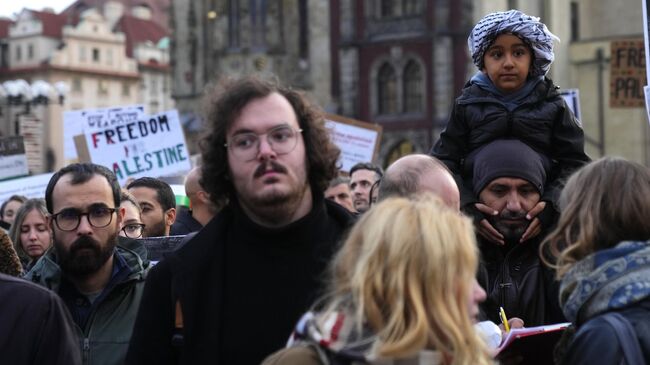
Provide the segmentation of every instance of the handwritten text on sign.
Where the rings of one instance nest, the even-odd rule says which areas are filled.
[[[174,110],[148,117],[144,120],[131,121],[126,123],[114,126],[109,126],[100,130],[85,134],[89,157],[92,162],[106,166],[114,171],[120,183],[124,183],[128,178],[136,178],[146,176],[157,177],[187,172],[191,167],[189,156],[177,112]]]
[[[78,158],[73,140],[74,136],[98,131],[108,127],[112,127],[127,124],[136,121],[145,119],[144,107],[140,105],[130,106],[110,108],[69,111],[64,113],[64,157],[67,159],[74,159]]]
[[[378,131],[367,129],[330,120],[326,120],[326,126],[330,131],[330,135],[333,141],[341,150],[340,162],[342,171],[349,171],[351,167],[360,162],[369,162],[373,161],[375,148],[378,138]]]
[[[646,83],[645,47],[642,39],[632,39],[628,40],[619,40],[611,42],[610,74],[610,107],[643,107],[645,102],[644,98],[643,87]]]

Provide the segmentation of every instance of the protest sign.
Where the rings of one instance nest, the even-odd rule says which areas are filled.
[[[54,173],[48,173],[46,174],[34,175],[29,177],[19,178],[3,181],[0,182],[0,203],[5,201],[13,195],[22,195],[28,198],[44,198],[47,185],[53,174]]]
[[[130,123],[135,121],[144,120],[144,107],[140,105],[122,107],[68,111],[64,113],[64,157],[69,160],[73,160],[78,158],[74,142],[74,137],[82,134],[94,132],[109,127],[113,127]]]
[[[105,166],[113,171],[122,186],[130,178],[137,178],[146,176],[159,177],[188,172],[191,168],[189,155],[176,109],[169,111],[138,120],[132,120],[114,125],[107,125],[102,128],[75,137],[75,142],[80,161],[89,162]]]
[[[628,39],[626,40],[617,40],[611,42],[610,74],[610,107],[614,108],[621,107],[643,107],[645,103],[644,97],[643,86],[646,85],[646,71],[645,48],[643,39]]]
[[[565,90],[560,90],[560,94],[564,99],[570,109],[574,114],[578,122],[582,127],[581,120],[581,113],[579,99],[579,89],[563,89]]]
[[[352,166],[360,162],[370,162],[374,161],[379,151],[379,147],[382,133],[382,127],[378,125],[347,118],[341,116],[330,114],[325,114],[326,127],[330,132],[333,143],[337,145],[341,150],[341,156],[339,160],[341,167],[341,171],[349,172]]]
[[[29,172],[23,137],[21,136],[0,137],[0,180],[3,180],[28,175]]]

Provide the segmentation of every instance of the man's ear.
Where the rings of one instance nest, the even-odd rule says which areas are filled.
[[[176,217],[176,210],[175,208],[171,208],[165,212],[165,221],[167,226],[171,226],[175,221]]]
[[[118,226],[120,225],[124,218],[125,214],[125,208],[120,206],[116,211],[117,217]]]
[[[209,204],[211,203],[209,194],[207,192],[203,191],[198,191],[196,195],[203,204]]]

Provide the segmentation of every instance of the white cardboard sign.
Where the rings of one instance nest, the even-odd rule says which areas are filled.
[[[191,169],[191,163],[177,111],[173,110],[136,120],[131,120],[115,125],[110,125],[101,129],[85,133],[82,138],[76,137],[77,149],[81,160],[88,161],[107,167],[115,173],[118,180],[122,186],[130,178],[137,178],[146,176],[159,177],[185,173]]]

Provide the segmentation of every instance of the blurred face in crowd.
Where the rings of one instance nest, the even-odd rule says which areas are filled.
[[[488,76],[494,85],[502,92],[507,93],[511,93],[520,89],[525,83],[527,79],[532,60],[532,53],[530,48],[517,36],[510,34],[503,34],[498,36],[494,42],[486,51],[484,57],[484,71]]]
[[[345,208],[351,212],[356,212],[353,203],[350,188],[345,182],[340,184],[329,188],[325,191],[325,198],[333,201],[337,203]]]
[[[46,217],[37,209],[33,209],[26,214],[20,227],[20,243],[25,253],[33,260],[38,259],[52,244],[51,234],[48,226]]]
[[[23,203],[19,201],[13,200],[11,200],[6,204],[3,216],[2,215],[2,220],[8,223],[12,224],[14,223],[16,214]]]
[[[476,279],[474,278],[470,287],[470,293],[468,297],[468,302],[467,304],[468,308],[468,312],[474,322],[477,322],[479,311],[479,304],[486,299],[486,293],[483,289],[478,283]]]
[[[121,202],[120,207],[124,208],[125,213],[123,221],[122,221],[119,233],[120,236],[134,238],[140,238],[143,234],[143,230],[142,226],[143,224],[140,211],[131,201],[126,200]]]
[[[482,203],[499,212],[499,214],[488,218],[488,221],[504,236],[506,243],[517,243],[530,223],[526,218],[526,214],[540,201],[540,194],[533,184],[521,178],[517,178],[501,177],[493,180],[480,192],[479,199]]]
[[[136,199],[140,205],[142,212],[141,219],[145,226],[143,237],[153,237],[168,236],[169,234],[170,228],[175,219],[175,210],[172,217],[171,209],[164,211],[161,205],[158,201],[156,190],[152,188],[141,186],[131,188],[128,190]]]
[[[252,100],[245,106],[226,132],[229,172],[239,201],[245,211],[267,222],[276,223],[289,217],[296,216],[296,212],[311,203],[311,191],[307,178],[305,145],[296,115],[289,101],[281,94],[273,93],[268,96]]]
[[[364,212],[369,209],[370,191],[372,186],[378,179],[377,173],[371,170],[360,169],[355,171],[350,177],[350,187],[353,197],[354,208],[360,212]]]
[[[66,274],[77,277],[86,277],[95,273],[105,265],[112,264],[113,251],[116,245],[119,228],[125,211],[115,206],[111,187],[106,178],[100,175],[95,175],[86,182],[78,184],[71,184],[72,174],[64,174],[57,182],[52,193],[52,208],[54,213],[49,221],[53,234],[55,247],[61,268]]]

